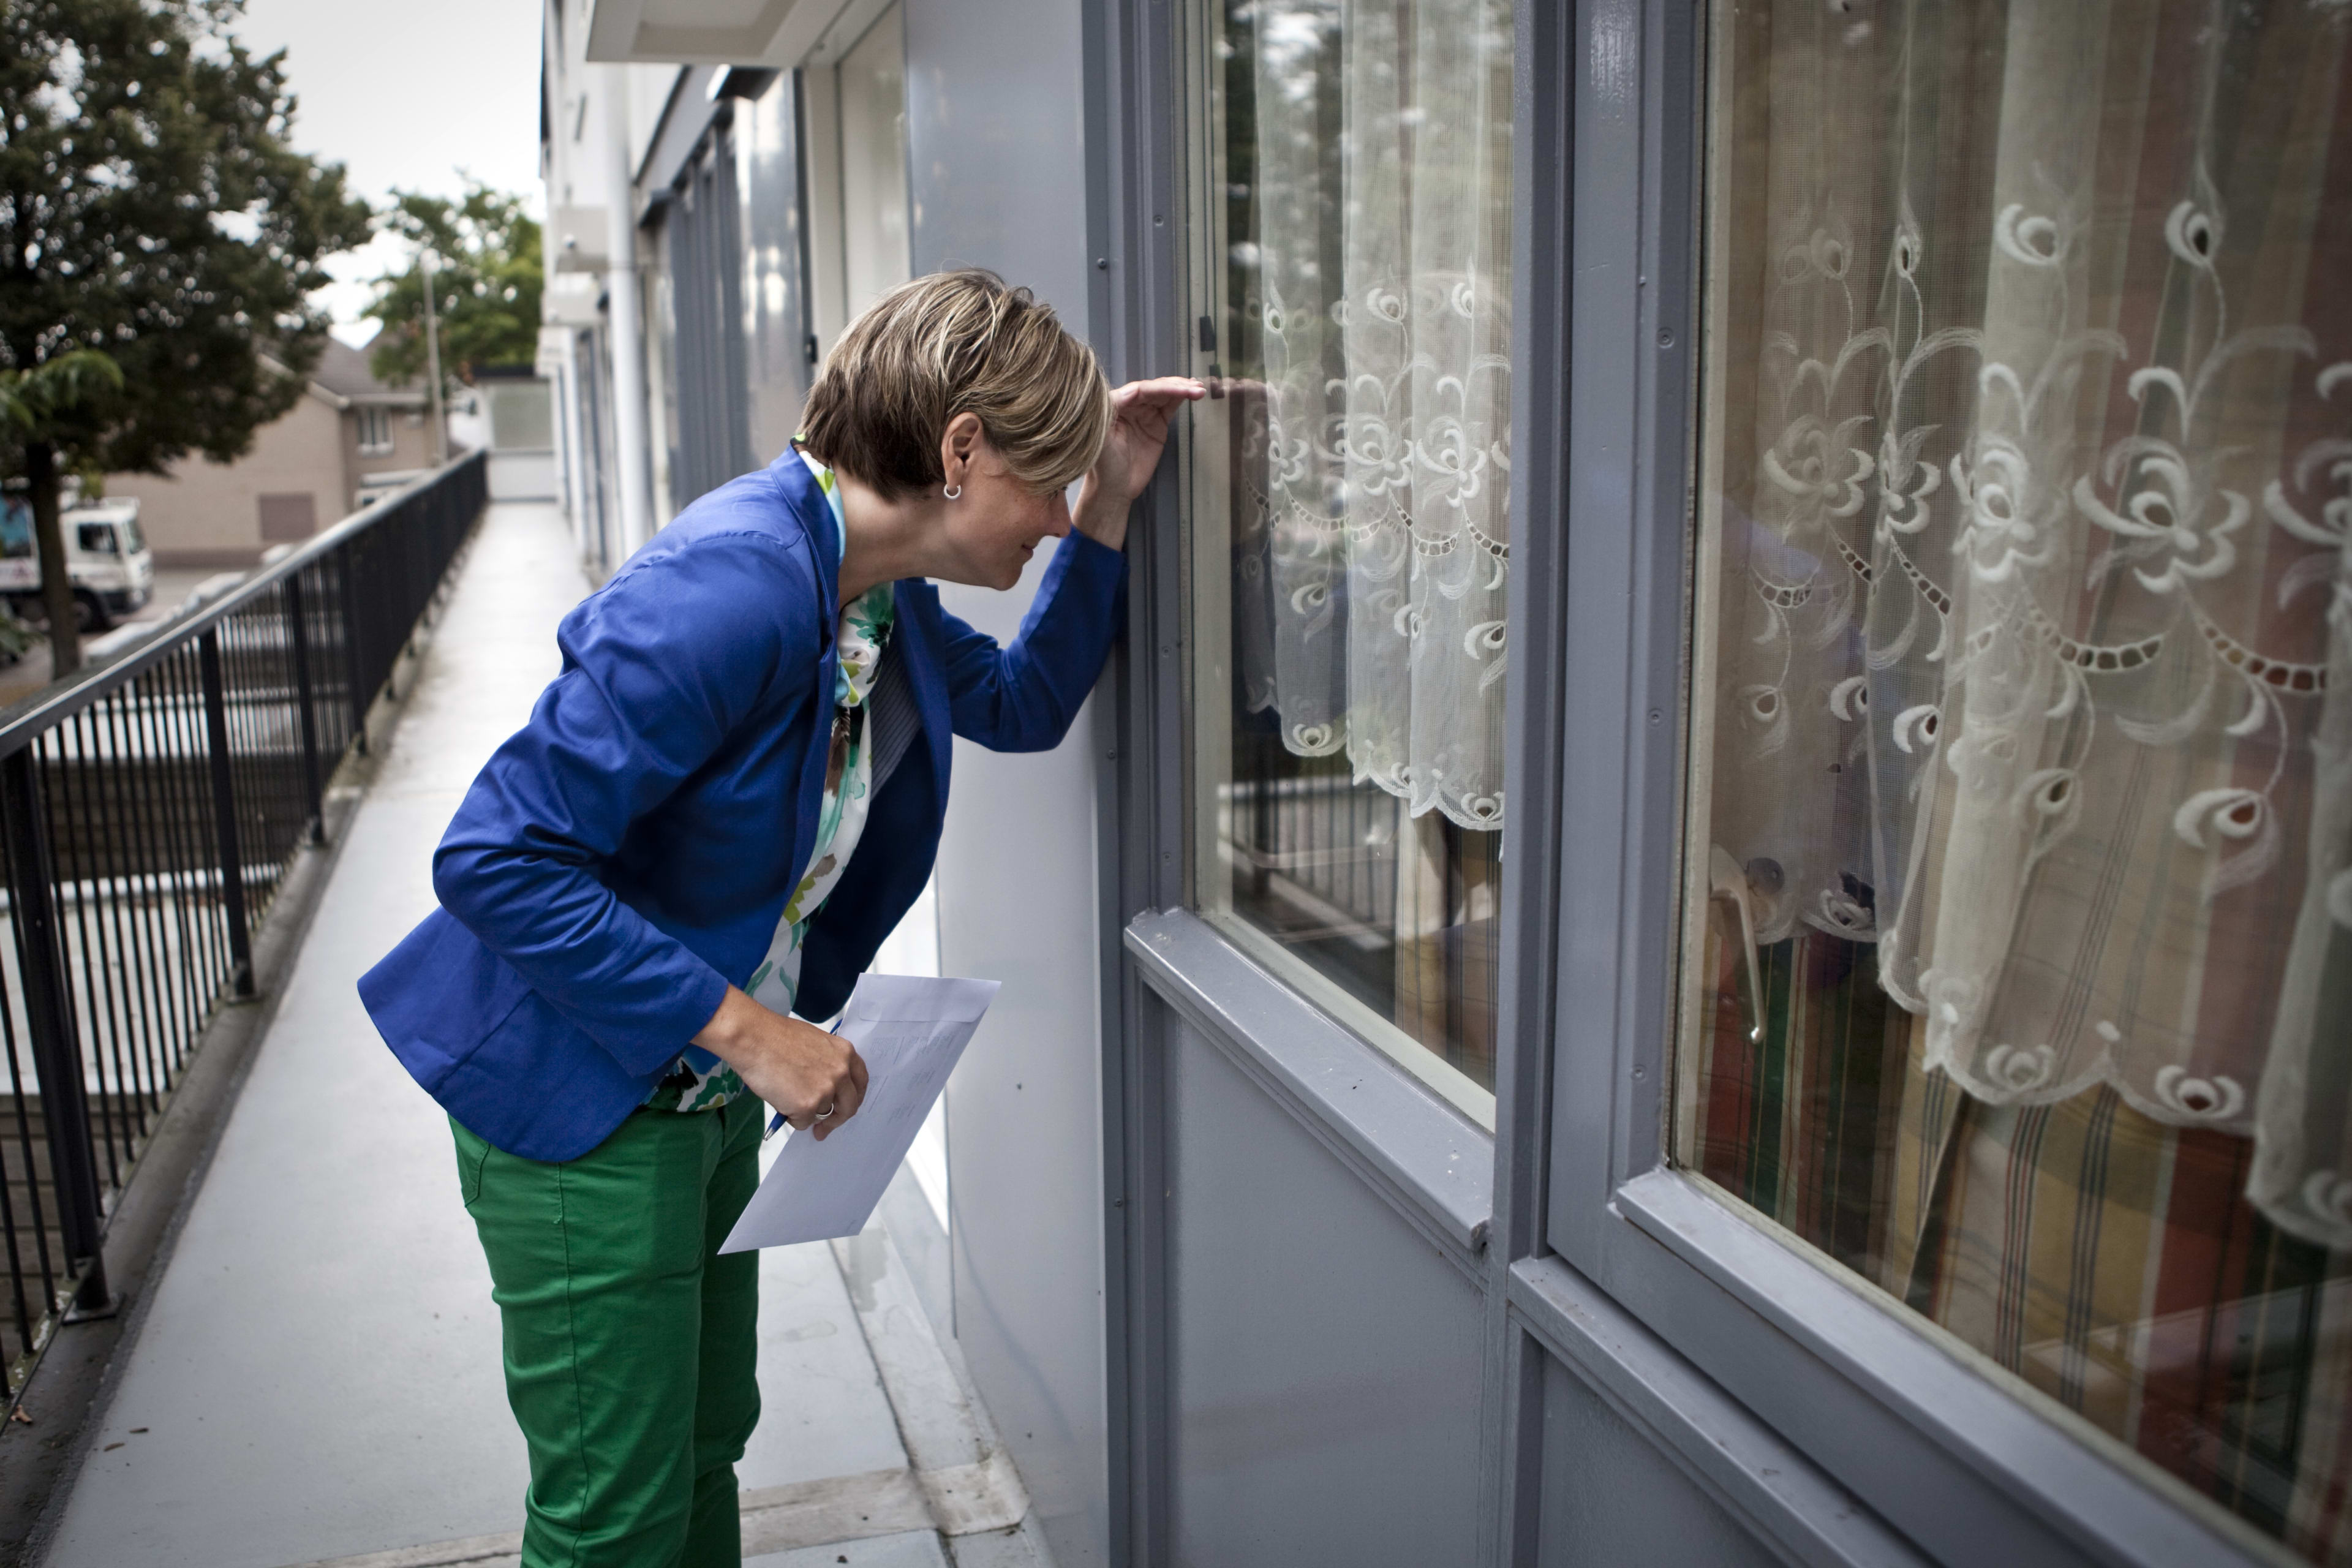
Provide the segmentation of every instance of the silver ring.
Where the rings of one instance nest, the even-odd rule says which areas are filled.
[[[824,1108],[817,1112],[814,1120],[820,1121],[829,1119],[834,1115],[836,1107],[835,1102],[828,1102]]]
[[[960,499],[962,492],[962,487],[959,485],[944,487],[942,492],[944,498],[951,501]]]

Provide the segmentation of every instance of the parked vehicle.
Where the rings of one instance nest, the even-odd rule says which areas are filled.
[[[81,631],[104,631],[118,618],[146,605],[152,595],[153,562],[139,525],[139,500],[131,497],[72,506],[62,511],[60,523]],[[42,618],[40,572],[32,533],[29,507],[12,496],[4,526],[0,526],[0,593],[17,615],[29,618]]]

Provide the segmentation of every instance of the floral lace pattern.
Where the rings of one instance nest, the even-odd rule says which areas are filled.
[[[1926,1023],[1927,1059],[1983,1101],[2047,1105],[2104,1082],[2151,1119],[2256,1139],[2249,1196],[2284,1230],[2333,1247],[2352,1246],[2352,1123],[2344,1053],[2352,1047],[2352,335],[2344,203],[2352,149],[2318,100],[2339,89],[2350,18],[2341,6],[2280,8],[2265,21],[2217,22],[2195,75],[2169,82],[2114,45],[2104,7],[2031,5],[2011,16],[2000,130],[1969,184],[1898,127],[1864,113],[1773,141],[1768,174],[1770,246],[1747,367],[1755,439],[1728,460],[1716,680],[1714,843],[1759,946],[1807,927],[1877,947],[1880,984]],[[1776,117],[1806,102],[1882,102],[1871,49],[1829,50],[1774,87]],[[2318,62],[2273,87],[2280,106],[2223,139],[2225,71]],[[2059,77],[2101,60],[2105,82]]]
[[[1509,9],[1493,0],[1420,0],[1412,6],[1309,4],[1256,9],[1255,291],[1248,309],[1264,368],[1263,384],[1240,383],[1235,395],[1253,399],[1235,460],[1239,570],[1235,615],[1245,705],[1277,713],[1284,744],[1297,755],[1347,754],[1354,777],[1473,829],[1499,829],[1504,813],[1501,721],[1507,647],[1509,363]],[[1335,141],[1325,121],[1334,109],[1344,131]]]

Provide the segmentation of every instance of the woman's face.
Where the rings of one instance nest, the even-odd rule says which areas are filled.
[[[943,531],[950,569],[936,574],[958,582],[1003,590],[1015,586],[1025,565],[1045,539],[1066,535],[1072,527],[1065,494],[1060,489],[1041,496],[1016,478],[976,429],[962,442],[955,441],[952,430],[947,469],[950,487],[961,485],[961,494],[953,500],[942,500]]]

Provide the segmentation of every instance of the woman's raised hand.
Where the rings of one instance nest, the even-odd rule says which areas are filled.
[[[1123,547],[1128,509],[1150,479],[1162,456],[1176,407],[1206,395],[1204,384],[1188,377],[1164,377],[1129,383],[1111,392],[1113,422],[1100,457],[1083,482],[1073,521],[1079,530],[1113,549]]]

